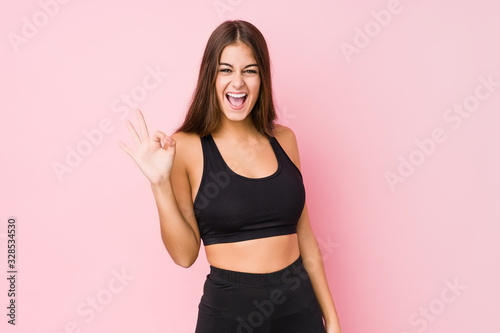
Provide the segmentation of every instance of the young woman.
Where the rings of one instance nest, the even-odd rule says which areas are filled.
[[[328,285],[318,244],[310,227],[296,139],[292,129],[274,123],[276,117],[272,94],[270,63],[267,45],[260,31],[250,23],[238,20],[225,22],[215,29],[208,41],[202,60],[197,85],[184,122],[170,137],[158,130],[150,139],[144,117],[138,109],[139,135],[129,120],[127,124],[138,151],[133,151],[120,141],[119,146],[131,156],[150,182],[158,210],[163,243],[175,263],[183,267],[190,267],[197,259],[202,240],[210,267],[199,304],[196,333],[216,333],[229,332],[248,333],[261,332],[340,333],[341,329]]]

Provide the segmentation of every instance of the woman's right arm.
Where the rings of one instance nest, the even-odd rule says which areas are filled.
[[[131,122],[127,120],[127,126],[138,149],[134,152],[119,140],[118,145],[130,156],[131,156],[144,174],[149,179],[158,210],[159,215],[162,240],[168,252],[176,264],[185,268],[189,267],[195,262],[199,252],[200,244],[200,236],[191,199],[191,192],[186,170],[186,166],[184,154],[176,154],[176,144],[181,133],[174,133],[171,138],[159,131],[154,132],[153,138],[149,138],[147,126],[141,111],[137,109],[136,113],[139,122],[140,136],[136,131]],[[181,147],[181,150],[187,151],[186,147]]]
[[[186,160],[183,155],[187,151],[187,147],[182,146],[188,138],[179,138],[183,135],[179,133],[175,133],[170,136],[180,148],[174,159],[172,170],[170,176],[166,180],[155,184],[151,182],[151,187],[153,192],[158,210],[160,222],[162,240],[169,254],[177,265],[187,268],[191,266],[196,260],[199,253],[200,245],[200,234],[195,215],[191,198],[191,190],[186,170]]]

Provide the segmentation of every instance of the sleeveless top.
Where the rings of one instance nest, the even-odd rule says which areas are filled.
[[[204,245],[235,242],[253,239],[296,233],[298,221],[303,211],[305,203],[305,190],[301,172],[288,156],[275,137],[268,137],[278,163],[278,169],[271,175],[259,178],[247,178],[232,171],[222,157],[211,134],[201,138],[203,154],[203,171],[200,186],[194,201],[193,206],[201,237]]]

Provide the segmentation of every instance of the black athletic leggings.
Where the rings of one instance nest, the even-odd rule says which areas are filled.
[[[210,266],[210,272],[207,276],[203,289],[203,294],[200,301],[197,323],[195,333],[325,333],[321,310],[311,284],[309,276],[303,265],[301,255],[296,261],[284,269],[270,273],[252,273],[232,271]]]

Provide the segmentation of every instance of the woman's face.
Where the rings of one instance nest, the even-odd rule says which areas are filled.
[[[240,42],[226,46],[221,55],[216,83],[216,90],[220,106],[224,115],[230,120],[236,121],[245,119],[253,108],[258,98],[259,94],[261,80],[260,79],[259,69],[250,49],[246,44]]]

